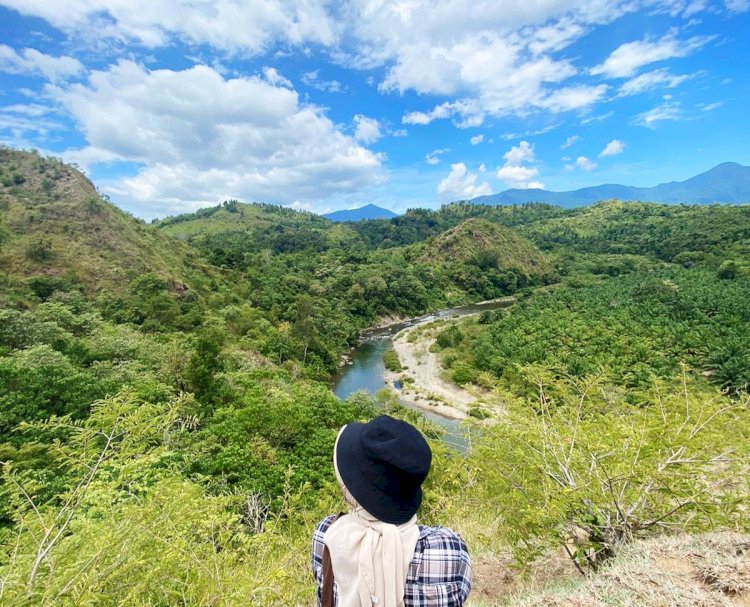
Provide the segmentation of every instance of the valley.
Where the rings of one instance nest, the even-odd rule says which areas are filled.
[[[516,605],[510,593],[561,580],[587,592],[619,593],[592,582],[601,571],[629,571],[639,549],[687,551],[709,545],[716,562],[747,540],[750,466],[750,205],[670,205],[612,200],[570,210],[540,203],[500,207],[459,202],[386,219],[335,222],[301,210],[235,201],[146,224],[109,203],[79,171],[53,158],[3,147],[0,163],[0,191],[0,604],[29,605],[213,604],[310,605],[314,592],[308,563],[309,533],[319,519],[344,507],[331,467],[332,444],[341,425],[387,413],[414,423],[429,441],[435,455],[419,520],[452,527],[468,541],[477,560],[477,606]],[[698,586],[692,590],[733,600],[748,594]],[[510,573],[511,565],[534,573],[530,583]],[[743,585],[741,558],[730,563]],[[507,576],[507,585],[494,585],[492,576]]]

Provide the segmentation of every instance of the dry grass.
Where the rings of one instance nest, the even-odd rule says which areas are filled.
[[[692,536],[682,535],[637,542],[624,548],[615,560],[598,574],[584,581],[569,581],[530,596],[528,587],[519,588],[509,597],[493,603],[487,594],[473,597],[473,605],[503,605],[517,607],[609,607],[613,606],[664,607],[733,607],[750,605],[750,536],[728,532]],[[488,587],[486,581],[482,580],[483,570],[481,566],[477,569],[478,585]]]

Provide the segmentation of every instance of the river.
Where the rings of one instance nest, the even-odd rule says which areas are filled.
[[[348,355],[349,360],[347,364],[343,365],[334,378],[332,389],[335,395],[343,400],[356,391],[363,390],[373,395],[385,387],[385,368],[383,360],[383,353],[392,347],[393,338],[403,329],[444,319],[456,319],[490,310],[508,307],[515,303],[514,297],[495,300],[440,310],[432,313],[398,322],[384,327],[368,329],[361,334],[360,344],[351,350]],[[417,410],[428,419],[446,429],[445,441],[461,450],[467,450],[467,435],[459,420],[449,419],[415,406],[407,401],[398,399],[404,406]],[[397,392],[399,387],[394,386]]]

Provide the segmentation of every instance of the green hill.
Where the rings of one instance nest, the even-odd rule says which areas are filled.
[[[0,278],[5,286],[4,292],[27,290],[29,282],[47,283],[49,287],[78,288],[91,295],[104,290],[121,293],[136,276],[150,273],[165,281],[169,290],[179,294],[191,290],[207,292],[218,272],[202,261],[197,253],[185,244],[177,241],[138,220],[102,199],[91,182],[77,170],[55,159],[43,158],[34,153],[0,148]]]
[[[331,222],[318,215],[275,205],[260,203],[244,203],[234,200],[230,200],[214,207],[205,208],[189,214],[184,214],[156,221],[153,223],[166,233],[179,238],[188,238],[226,232],[262,230],[278,226],[324,229],[331,226]]]
[[[561,216],[547,218],[519,228],[519,232],[546,250],[563,247],[585,253],[629,254],[649,256],[660,260],[681,263],[707,262],[711,265],[716,265],[726,258],[747,259],[750,255],[750,206],[710,205],[706,206],[688,205],[673,206],[649,203],[624,202],[612,200],[589,207],[572,210]]]
[[[492,223],[484,219],[472,218],[433,238],[426,245],[418,261],[429,264],[443,264],[459,262],[469,263],[487,269],[519,271],[531,275],[546,274],[550,269],[550,265],[544,255],[530,242],[519,236],[513,231],[500,225]]]
[[[153,223],[164,233],[187,242],[199,250],[208,261],[216,265],[236,268],[244,266],[248,257],[258,253],[271,254],[309,252],[320,253],[328,249],[354,245],[360,239],[350,226],[333,222],[314,214],[275,205],[260,203],[244,203],[231,199],[220,205],[200,210],[194,213],[165,218]]]

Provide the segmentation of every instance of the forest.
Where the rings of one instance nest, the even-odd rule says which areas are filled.
[[[330,462],[335,435],[343,424],[386,412],[412,421],[427,435],[435,455],[420,520],[457,529],[478,555],[512,552],[519,568],[562,546],[580,572],[596,571],[633,540],[677,532],[750,529],[750,205],[667,205],[613,200],[569,210],[546,205],[489,206],[458,202],[434,210],[416,209],[393,219],[340,224],[278,206],[235,201],[147,224],[116,208],[78,171],[56,159],[2,147],[0,161],[0,605],[311,605],[315,590],[308,563],[309,536],[317,520],[343,507]],[[466,454],[446,446],[437,427],[387,393],[335,398],[330,379],[362,330],[386,318],[399,318],[511,294],[518,304],[445,325],[435,343],[446,377],[492,396],[500,404],[484,419],[472,419],[474,442]]]

